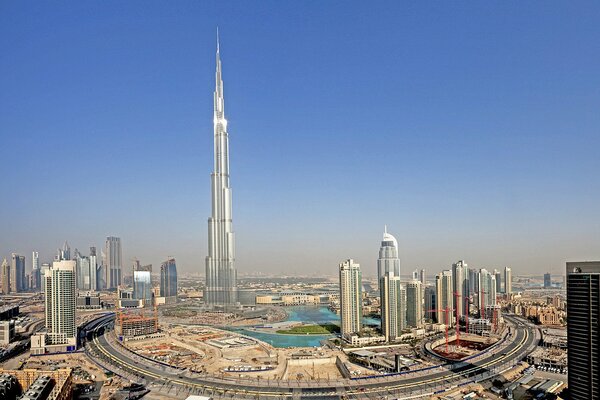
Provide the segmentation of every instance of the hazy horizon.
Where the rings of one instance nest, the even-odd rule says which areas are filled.
[[[40,262],[49,262],[65,240],[86,255],[92,245],[102,250],[106,236],[121,237],[126,272],[134,256],[157,269],[169,255],[176,258],[179,271],[204,273],[212,162],[215,29],[220,27],[226,114],[229,122],[233,215],[238,273],[335,274],[340,261],[353,257],[368,275],[374,275],[384,224],[398,240],[402,274],[423,267],[430,276],[463,258],[473,268],[513,268],[513,274],[564,274],[566,261],[600,259],[600,94],[599,5],[593,2],[582,8],[556,2],[552,7],[518,3],[421,4],[403,3],[349,4],[343,7],[318,3],[238,2],[215,4],[182,1],[175,4],[107,1],[63,4],[12,2],[0,3],[0,43],[6,54],[0,61],[1,146],[3,157],[3,193],[0,199],[0,258],[22,253],[30,270],[32,250],[40,251]]]

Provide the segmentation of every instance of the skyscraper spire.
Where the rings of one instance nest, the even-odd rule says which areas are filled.
[[[209,305],[234,305],[237,300],[237,274],[233,264],[235,256],[234,247],[234,234],[232,228],[232,211],[231,190],[229,182],[229,149],[227,127],[224,111],[224,99],[219,38],[217,30],[216,69],[215,77],[214,108],[214,169],[211,175],[212,185],[212,212],[208,222],[208,254],[206,258],[206,286],[204,295],[205,303]]]

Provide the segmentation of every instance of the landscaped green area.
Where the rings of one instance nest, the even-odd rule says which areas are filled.
[[[305,334],[331,334],[340,332],[339,326],[332,324],[321,324],[317,325],[305,325],[293,327],[287,330],[278,330],[277,333],[282,334],[298,334],[296,335]]]

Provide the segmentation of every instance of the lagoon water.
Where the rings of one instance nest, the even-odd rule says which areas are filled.
[[[288,347],[309,347],[320,346],[321,341],[332,337],[335,335],[293,335],[259,332],[242,328],[235,328],[234,331],[256,338],[272,345],[272,346],[281,348]],[[340,317],[326,307],[320,306],[296,306],[294,307],[286,307],[285,309],[288,315],[287,321],[296,321],[303,322],[307,324],[322,324],[331,323],[339,325],[340,321]],[[363,323],[371,325],[379,325],[379,319],[364,318]]]

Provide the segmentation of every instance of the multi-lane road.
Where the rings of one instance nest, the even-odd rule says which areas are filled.
[[[90,333],[86,349],[87,354],[108,369],[159,390],[173,390],[183,395],[189,393],[200,393],[219,398],[271,398],[290,399],[301,398],[325,399],[378,398],[413,397],[425,396],[472,382],[489,379],[523,359],[537,344],[537,332],[530,325],[511,317],[507,318],[512,327],[510,335],[504,344],[465,362],[450,363],[431,369],[398,375],[377,377],[370,379],[341,379],[333,381],[288,381],[229,378],[223,378],[181,370],[142,357],[124,348],[112,338],[107,336],[114,320],[113,316],[103,316],[86,327]]]

